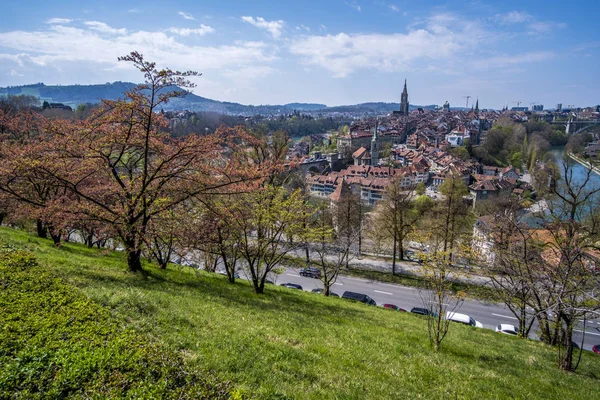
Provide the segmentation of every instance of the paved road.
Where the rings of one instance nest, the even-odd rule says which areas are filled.
[[[380,305],[387,303],[394,304],[409,311],[413,307],[423,307],[422,303],[417,289],[410,287],[345,276],[340,276],[331,290],[340,295],[346,290],[366,294],[372,298]],[[483,324],[484,328],[493,329],[500,323],[517,324],[516,319],[505,306],[492,303],[487,303],[477,300],[466,300],[458,312],[467,314]],[[306,292],[323,286],[320,280],[300,276],[297,270],[288,269],[277,278],[277,284],[290,283],[300,284]],[[590,350],[593,345],[600,344],[600,320],[588,321],[585,335],[584,348]],[[574,341],[579,344],[582,338],[582,326],[575,330]]]

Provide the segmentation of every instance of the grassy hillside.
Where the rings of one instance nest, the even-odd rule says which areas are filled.
[[[490,331],[454,325],[440,352],[434,353],[428,345],[425,321],[416,316],[277,287],[270,287],[264,296],[255,296],[250,286],[243,282],[229,285],[224,277],[173,267],[163,272],[147,264],[148,277],[127,274],[122,254],[89,250],[81,246],[68,244],[59,249],[52,247],[51,243],[18,231],[0,227],[0,239],[35,253],[44,269],[62,277],[96,303],[109,309],[111,317],[137,330],[141,336],[162,343],[183,356],[188,368],[214,371],[221,380],[231,380],[237,397],[262,399],[305,398],[374,399],[453,398],[593,399],[600,393],[600,357],[586,352],[576,375],[564,373],[555,368],[555,352],[541,343],[520,340]]]

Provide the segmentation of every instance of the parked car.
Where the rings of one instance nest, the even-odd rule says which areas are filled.
[[[316,288],[311,291],[313,293],[322,294],[324,289],[320,288]],[[337,293],[333,292],[330,291],[329,296],[334,297],[339,297],[339,295]]]
[[[216,272],[219,274],[226,276],[227,276],[227,272],[224,270],[217,270]],[[234,274],[234,278],[236,279],[240,279],[240,276],[238,272],[235,272]]]
[[[406,312],[406,310],[399,307],[393,304],[385,303],[387,304],[383,304],[383,307],[389,309],[397,311]]]
[[[308,267],[306,268],[301,268],[299,274],[302,276],[306,277],[315,278],[317,279],[321,277],[321,270],[315,267]]]
[[[512,335],[518,335],[518,329],[516,326],[509,324],[499,324],[496,328],[496,332]]]
[[[597,345],[596,345],[592,347],[592,351],[595,353],[600,354],[600,344],[599,344]]]
[[[410,311],[412,313],[428,316],[426,315],[432,315],[437,316],[437,314],[432,312],[426,308],[417,307],[413,307]]]
[[[370,305],[377,306],[376,302],[367,295],[359,293],[349,291],[345,291],[342,296],[342,298],[361,302]]]
[[[279,286],[281,286],[289,288],[303,290],[302,286],[298,284],[290,283],[284,283]]]
[[[475,320],[471,317],[465,314],[458,313],[456,312],[452,312],[448,311],[447,313],[446,311],[446,319],[452,321],[479,328],[483,328],[483,326],[480,322]]]

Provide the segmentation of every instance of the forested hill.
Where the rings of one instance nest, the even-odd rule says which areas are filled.
[[[190,94],[182,98],[173,99],[165,108],[165,110],[180,110],[185,109],[193,111],[203,111],[234,115],[257,115],[289,114],[295,111],[311,111],[322,110],[326,112],[355,113],[388,113],[399,109],[399,103],[391,103],[377,102],[328,107],[324,104],[312,103],[292,103],[281,105],[246,105],[230,102],[223,102],[206,98],[194,94]],[[42,83],[20,86],[16,86],[0,88],[0,97],[10,95],[30,95],[39,98],[40,102],[47,101],[51,103],[62,103],[76,109],[78,104],[97,103],[102,99],[115,100],[123,96],[124,92],[134,87],[134,83],[117,81],[112,83],[89,85],[46,85]],[[421,108],[432,109],[436,106],[430,105]],[[411,110],[422,106],[410,105]]]
[[[51,103],[62,103],[75,108],[78,104],[97,103],[102,99],[115,100],[123,96],[124,92],[134,87],[134,83],[117,81],[112,83],[89,85],[45,85],[41,83],[29,85],[0,88],[0,96],[13,95],[31,95],[39,98],[40,102],[47,101]],[[261,105],[255,106],[229,102],[223,102],[206,98],[194,94],[190,94],[184,97],[172,100],[164,109],[186,109],[194,111],[209,111],[226,114],[240,114],[244,115],[289,113],[295,110],[307,111],[327,108],[325,104],[294,103],[283,105]]]

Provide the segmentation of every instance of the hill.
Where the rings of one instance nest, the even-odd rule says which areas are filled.
[[[584,353],[578,373],[568,374],[556,369],[556,351],[538,342],[521,340],[489,331],[453,324],[440,352],[433,352],[428,343],[425,320],[417,316],[278,287],[269,287],[266,294],[257,297],[245,281],[230,285],[223,276],[172,266],[163,271],[146,264],[147,276],[127,274],[122,253],[88,249],[80,245],[68,244],[56,249],[51,243],[23,232],[1,227],[0,239],[34,253],[46,272],[60,277],[62,283],[110,314],[110,318],[136,331],[141,338],[162,344],[185,359],[186,368],[212,371],[221,380],[230,381],[237,398],[278,399],[288,398],[401,399],[423,398],[428,399],[456,398],[591,399],[598,395],[600,357],[590,353]],[[42,357],[35,365],[42,369],[47,361]],[[5,326],[5,311],[0,314],[0,326]],[[17,281],[3,280],[0,284],[12,286]],[[52,307],[52,297],[46,296],[43,302]],[[3,310],[11,304],[1,303]],[[0,387],[4,377],[0,372]]]
[[[232,102],[223,102],[206,98],[191,93],[185,97],[172,100],[165,108],[171,110],[209,111],[218,113],[249,116],[258,114],[265,115],[287,114],[296,111],[309,111],[367,113],[386,113],[399,109],[399,103],[386,103],[380,102],[341,106],[328,107],[324,104],[312,103],[290,103],[282,105],[244,105]],[[20,86],[0,88],[0,96],[15,95],[23,94],[38,97],[41,102],[45,101],[65,104],[75,108],[80,104],[91,103],[97,103],[102,99],[115,100],[123,96],[124,92],[134,87],[134,83],[116,81],[118,82],[92,85],[46,85],[42,83]],[[429,105],[422,108],[433,109],[435,105]],[[410,105],[411,110],[422,106]]]

